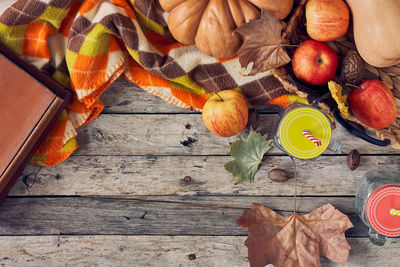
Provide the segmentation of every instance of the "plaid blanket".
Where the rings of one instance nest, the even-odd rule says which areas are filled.
[[[220,60],[201,54],[196,47],[179,44],[172,38],[165,21],[166,14],[162,12],[156,0],[89,0],[85,1],[69,0],[18,0],[3,12],[0,18],[0,41],[15,51],[21,57],[47,73],[60,83],[74,91],[74,99],[68,106],[34,155],[32,162],[38,164],[47,166],[56,164],[67,158],[78,146],[75,137],[77,133],[76,129],[96,118],[103,109],[103,104],[98,98],[118,77],[122,76],[138,85],[145,90],[178,107],[196,110],[200,110],[210,94],[216,91],[227,89],[239,89],[245,95],[250,104],[264,103],[286,93],[281,83],[268,72],[251,77],[240,75],[241,69],[237,58]]]

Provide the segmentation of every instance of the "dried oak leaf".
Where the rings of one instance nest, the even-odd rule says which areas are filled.
[[[336,102],[338,106],[338,108],[343,118],[348,118],[349,113],[348,109],[349,110],[348,106],[346,106],[347,96],[342,94],[342,86],[339,84],[333,81],[329,81],[328,83],[328,87],[331,93],[332,97]]]
[[[238,52],[239,61],[242,67],[247,69],[250,63],[254,63],[248,75],[254,75],[258,73],[267,71],[271,69],[279,67],[290,62],[290,58],[282,46],[282,29],[283,27],[277,16],[268,11],[263,11],[259,19],[250,21],[249,23],[244,24],[235,30],[235,32],[243,36],[244,42]]]
[[[320,266],[320,256],[323,256],[333,261],[343,265],[347,262],[350,246],[347,242],[344,233],[345,231],[353,226],[348,217],[336,209],[330,204],[324,205],[305,215],[296,214],[288,217],[281,216],[272,210],[259,204],[253,204],[252,208],[243,212],[245,213],[236,221],[241,227],[248,230],[248,237],[244,243],[248,248],[248,255],[250,266],[257,267],[272,264],[276,267],[297,266]]]
[[[231,145],[230,150],[231,156],[235,159],[225,164],[225,169],[233,175],[236,179],[236,183],[239,183],[243,181],[247,181],[252,182],[264,155],[271,147],[271,141],[267,141],[267,137],[261,135],[255,131],[251,130],[248,136],[247,141],[239,140],[236,141]]]

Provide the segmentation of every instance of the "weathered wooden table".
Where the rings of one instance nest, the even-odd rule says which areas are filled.
[[[223,167],[229,160],[229,142],[238,138],[219,138],[206,129],[199,114],[178,109],[166,103],[123,80],[119,80],[101,97],[106,107],[102,115],[93,122],[79,130],[78,140],[80,147],[72,157],[57,166],[46,168],[29,165],[0,209],[0,266],[61,266],[65,265],[110,266],[248,266],[247,249],[243,244],[248,233],[235,224],[236,219],[254,202],[265,205],[285,215],[292,213],[293,194],[293,180],[283,183],[273,183],[267,177],[267,172],[274,167],[292,169],[290,158],[274,148],[268,153],[253,183],[234,184],[234,179]],[[355,227],[347,231],[348,240],[352,248],[347,266],[399,266],[398,256],[400,244],[393,239],[383,247],[372,246],[367,237],[367,228],[363,226],[355,213],[354,195],[363,174],[369,170],[380,169],[399,171],[400,161],[399,151],[373,146],[346,133],[339,125],[334,132],[334,138],[341,141],[348,150],[355,148],[362,153],[361,166],[353,172],[348,169],[345,155],[335,155],[328,151],[316,160],[308,161],[296,161],[299,176],[297,209],[301,212],[308,212],[328,202],[349,216]],[[261,117],[266,127],[270,127],[277,117],[276,113],[266,112]],[[322,258],[322,266],[338,266]],[[191,177],[190,181],[183,180],[187,176]]]

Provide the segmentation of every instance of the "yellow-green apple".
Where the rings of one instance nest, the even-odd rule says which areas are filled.
[[[363,123],[371,128],[380,129],[384,128],[392,123],[396,120],[397,109],[394,97],[391,91],[386,84],[378,80],[367,80],[360,85],[355,87],[349,94],[349,106],[354,116]]]
[[[292,65],[294,73],[297,78],[306,83],[313,85],[321,85],[325,84],[334,77],[338,64],[338,57],[334,50],[325,43],[319,42],[312,40],[307,40],[300,45],[296,50],[293,56],[292,61]]]
[[[229,137],[238,134],[246,127],[248,119],[248,108],[247,103],[244,97],[240,92],[233,90],[224,90],[212,95],[208,100],[203,107],[202,116],[204,122],[207,128],[216,135],[224,137]]]
[[[346,3],[342,0],[309,0],[306,5],[306,24],[307,32],[312,39],[319,41],[326,42],[334,40],[344,35],[347,31],[349,23],[349,9]]]

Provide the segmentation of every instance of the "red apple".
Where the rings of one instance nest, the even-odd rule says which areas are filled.
[[[334,40],[344,35],[347,31],[349,23],[349,9],[347,5],[344,1],[340,0],[309,0],[306,5],[306,24],[307,32],[311,38],[315,40],[320,41],[326,42]]]
[[[397,109],[394,97],[391,91],[386,84],[378,80],[367,80],[359,86],[351,91],[349,95],[349,102],[350,108],[354,116],[363,123],[368,126],[375,129],[381,129],[386,127],[396,120]]]
[[[248,119],[248,108],[247,103],[244,97],[240,92],[232,90],[225,90],[217,93],[210,97],[203,107],[202,116],[204,122],[207,128],[216,135],[224,137],[229,137],[238,134],[246,127]]]
[[[313,85],[321,85],[325,84],[334,77],[338,64],[338,57],[334,50],[326,44],[312,40],[309,40],[302,43],[296,50],[293,56],[292,61],[292,65],[294,73],[298,79],[306,83]]]

